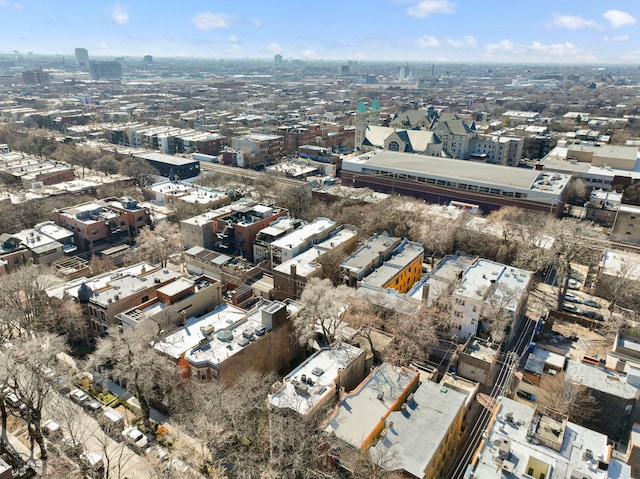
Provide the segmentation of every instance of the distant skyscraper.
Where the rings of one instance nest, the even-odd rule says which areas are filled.
[[[279,64],[283,62],[283,58],[282,55],[278,54],[274,55],[274,63]]]
[[[150,55],[145,55],[143,58],[143,64],[146,65],[151,65],[153,62],[153,57]]]
[[[76,47],[75,52],[76,59],[80,68],[84,70],[88,70],[89,68],[89,57],[88,50],[85,48],[77,48]]]
[[[89,64],[90,72],[92,80],[122,80],[122,67],[120,63],[116,61],[90,61]]]
[[[25,85],[28,84],[32,85],[41,84],[45,84],[50,82],[50,77],[48,72],[43,71],[42,67],[34,70],[22,72],[23,82]]]

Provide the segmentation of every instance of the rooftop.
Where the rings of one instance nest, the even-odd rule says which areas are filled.
[[[330,230],[334,229],[336,223],[328,218],[317,218],[316,220],[299,228],[284,236],[279,238],[272,243],[272,247],[284,249],[295,249],[299,247],[311,238],[326,230]]]
[[[411,174],[453,180],[471,181],[478,185],[485,185],[490,188],[507,188],[556,195],[560,194],[567,185],[571,177],[563,174],[548,174],[537,170],[482,163],[472,163],[462,160],[379,150],[343,160],[343,170],[360,172],[364,169],[382,168],[386,171],[395,172],[399,174]]]
[[[215,359],[219,348],[214,348],[217,344],[217,339],[208,340],[210,336],[213,337],[214,333],[235,326],[241,322],[246,323],[247,319],[247,312],[231,305],[224,303],[219,305],[211,312],[199,318],[193,317],[187,319],[187,324],[176,332],[165,337],[153,347],[158,350],[177,360],[183,354],[187,353],[195,360]],[[203,342],[203,346],[196,351],[188,352],[199,344]],[[225,342],[222,349],[227,350]],[[209,344],[209,349],[203,347]]]
[[[432,459],[439,451],[442,442],[454,425],[456,418],[465,404],[468,395],[432,382],[426,381],[420,385],[414,394],[413,401],[408,402],[406,410],[393,412],[388,417],[388,431],[371,450],[372,458],[391,458],[383,466],[388,470],[404,470],[416,477],[424,477],[426,469]]]
[[[268,400],[271,406],[280,410],[290,410],[299,414],[304,415],[325,398],[336,393],[336,384],[340,371],[348,366],[365,352],[361,349],[339,341],[328,348],[316,352],[285,377],[282,386],[278,392],[269,395]]]
[[[135,156],[142,159],[165,163],[171,165],[180,166],[189,165],[195,163],[200,163],[196,160],[169,155],[153,152],[146,152],[144,153],[136,153]]]
[[[375,429],[381,418],[386,417],[395,407],[399,407],[396,401],[408,395],[412,385],[417,383],[418,373],[410,369],[397,367],[387,363],[382,363],[352,392],[344,397],[337,406],[335,412],[329,420],[324,430],[328,433],[333,433],[339,438],[354,447],[359,449],[365,447],[364,441]]]
[[[522,478],[531,477],[531,470],[538,472],[532,477],[542,477],[540,473],[549,478],[631,479],[629,466],[610,458],[610,451],[607,445],[607,436],[561,419],[559,416],[536,410],[529,405],[506,398],[501,398],[496,410],[496,419],[489,426],[487,439],[481,444],[472,477],[479,479],[492,479],[505,476],[496,473],[501,470],[513,477]],[[600,468],[600,462],[608,463],[607,471]]]

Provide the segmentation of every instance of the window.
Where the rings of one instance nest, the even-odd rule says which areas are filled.
[[[388,145],[388,149],[391,151],[400,151],[400,145],[397,141],[393,140],[391,141],[390,141]]]
[[[97,235],[98,233],[98,229],[93,229],[92,231],[92,235]]]

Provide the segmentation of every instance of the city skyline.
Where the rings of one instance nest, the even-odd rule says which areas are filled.
[[[640,60],[639,34],[640,5],[628,1],[592,2],[564,1],[562,5],[546,0],[534,3],[497,1],[490,4],[465,0],[393,0],[309,3],[287,0],[274,4],[265,2],[243,1],[226,4],[198,0],[184,3],[169,2],[160,6],[147,0],[99,1],[79,5],[68,0],[49,2],[41,0],[0,0],[0,15],[5,19],[2,53],[33,53],[72,56],[75,47],[86,47],[92,56],[140,56],[149,54],[155,57],[270,58],[279,53],[286,59],[384,61],[554,63],[632,63]]]

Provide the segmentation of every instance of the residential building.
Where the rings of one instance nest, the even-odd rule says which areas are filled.
[[[118,81],[122,79],[122,65],[117,61],[89,61],[89,69],[92,80],[116,80]]]
[[[400,244],[401,240],[400,238],[390,236],[385,232],[376,235],[367,240],[361,247],[344,260],[340,265],[340,275],[343,283],[351,287],[355,287],[369,274],[376,268],[380,267],[385,261],[390,259],[394,249]]]
[[[302,220],[286,217],[280,217],[258,232],[253,244],[253,259],[255,263],[260,263],[264,261],[270,261],[271,257],[271,244],[277,239],[291,232],[303,224]]]
[[[343,342],[337,342],[326,348],[317,351],[286,376],[276,390],[268,396],[268,408],[274,413],[281,416],[296,415],[300,417],[307,417],[336,401],[341,391],[347,392],[353,390],[365,378],[366,360],[366,351]]]
[[[157,290],[181,277],[179,273],[166,269],[162,269],[143,263],[139,263],[134,265],[89,278],[82,277],[48,289],[46,294],[51,297],[66,298],[72,298],[78,300],[83,308],[83,315],[87,326],[86,331],[86,339],[90,340],[98,336],[106,335],[112,327],[117,326],[116,315],[133,307],[142,305],[157,297]]]
[[[496,344],[474,336],[470,336],[461,350],[459,350],[456,370],[456,374],[464,378],[477,382],[484,386],[491,384],[493,371],[500,357],[500,352]]]
[[[503,477],[543,479],[563,478],[616,479],[631,479],[631,468],[612,456],[612,446],[608,445],[607,436],[568,421],[566,417],[554,411],[542,408],[534,408],[526,404],[502,397],[498,402],[480,445],[468,469],[475,479],[493,479],[499,476]]]
[[[431,304],[448,291],[451,291],[453,329],[458,337],[466,339],[488,329],[495,328],[514,330],[525,317],[529,289],[533,276],[533,272],[507,266],[489,260],[460,256],[447,256],[421,281],[407,295]],[[505,331],[494,331],[496,337],[502,336]]]
[[[409,368],[395,366],[385,362],[373,370],[352,392],[341,397],[332,414],[325,422],[322,427],[325,433],[338,439],[354,451],[356,457],[365,452],[380,439],[384,439],[389,432],[389,426],[388,417],[395,411],[406,411],[412,404],[414,398],[412,394],[419,387],[419,373]],[[343,467],[350,465],[349,454],[341,450],[338,459]]]
[[[617,209],[611,232],[611,239],[618,242],[636,244],[640,244],[640,207],[637,206],[621,204]]]
[[[564,209],[564,200],[571,177],[565,174],[549,173],[527,169],[479,163],[470,168],[468,163],[460,160],[387,151],[374,151],[357,156],[343,159],[341,176],[344,186],[366,187],[385,193],[393,193],[422,198],[432,203],[447,204],[454,200],[477,205],[484,213],[510,204],[526,209],[560,214]]]
[[[146,302],[114,315],[119,327],[123,329],[135,328],[140,323],[146,321],[153,321],[158,325],[159,331],[171,329],[185,321],[187,317],[203,315],[211,311],[222,302],[221,282],[208,276],[203,275],[193,279],[181,277],[163,286],[157,288],[155,297]]]
[[[283,152],[283,137],[279,135],[271,135],[252,133],[244,136],[233,138],[232,148],[243,153],[242,159],[237,166],[245,168],[253,168],[259,165],[265,166],[273,163],[282,158]]]
[[[424,248],[422,244],[405,239],[392,250],[391,257],[371,273],[364,277],[360,284],[375,288],[384,289],[391,288],[401,293],[405,293],[411,289],[417,281],[419,281],[422,275],[422,266],[424,259]]]
[[[11,273],[22,266],[30,264],[31,260],[31,252],[27,246],[23,244],[21,240],[17,237],[3,232],[0,236],[0,277]]]
[[[305,251],[315,244],[326,239],[336,228],[336,223],[330,219],[320,217],[312,222],[301,227],[277,239],[271,243],[271,265],[274,267],[292,259],[299,254]]]
[[[357,242],[357,232],[349,226],[344,226],[332,232],[328,238],[312,247],[306,251],[283,263],[274,267],[272,271],[274,281],[275,299],[280,300],[287,298],[299,299],[307,282],[313,277],[322,277],[323,271],[321,261],[324,256],[330,254],[345,254],[354,248]]]
[[[625,461],[631,468],[631,475],[634,477],[640,477],[640,424],[636,423],[632,427],[627,446],[627,452],[625,456]]]
[[[55,224],[74,232],[75,243],[80,251],[93,253],[97,251],[114,245],[132,241],[142,228],[150,223],[150,213],[148,209],[139,207],[135,199],[129,198],[108,198],[100,200],[96,200],[71,207],[53,211],[53,217]]]
[[[385,470],[401,472],[403,477],[421,479],[439,479],[445,477],[456,456],[464,426],[464,418],[466,411],[467,394],[446,386],[427,381],[421,384],[406,402],[406,408],[391,412],[387,417],[385,423],[385,432],[375,445],[370,449],[369,453],[373,460],[380,459]]]
[[[50,83],[50,73],[43,71],[42,67],[36,69],[23,71],[22,74],[23,83],[26,85],[39,85],[46,84]]]
[[[213,311],[198,318],[194,317],[188,318],[184,327],[166,337],[154,345],[155,349],[173,359],[179,365],[185,376],[200,381],[219,380],[229,384],[248,369],[266,372],[277,372],[287,368],[290,360],[296,355],[296,343],[290,340],[290,327],[286,303],[274,302],[269,304],[263,303],[249,312],[225,303],[218,305]]]
[[[204,274],[221,281],[225,286],[235,287],[246,283],[261,275],[262,271],[261,267],[254,264],[242,258],[234,257],[221,253],[209,250],[195,245],[184,252],[187,271],[192,274]]]
[[[231,200],[227,192],[206,187],[189,182],[178,180],[167,180],[143,187],[143,193],[145,200],[153,201],[162,205],[170,207],[178,202],[183,202],[195,205],[205,206],[209,208],[218,208],[230,204]]]

